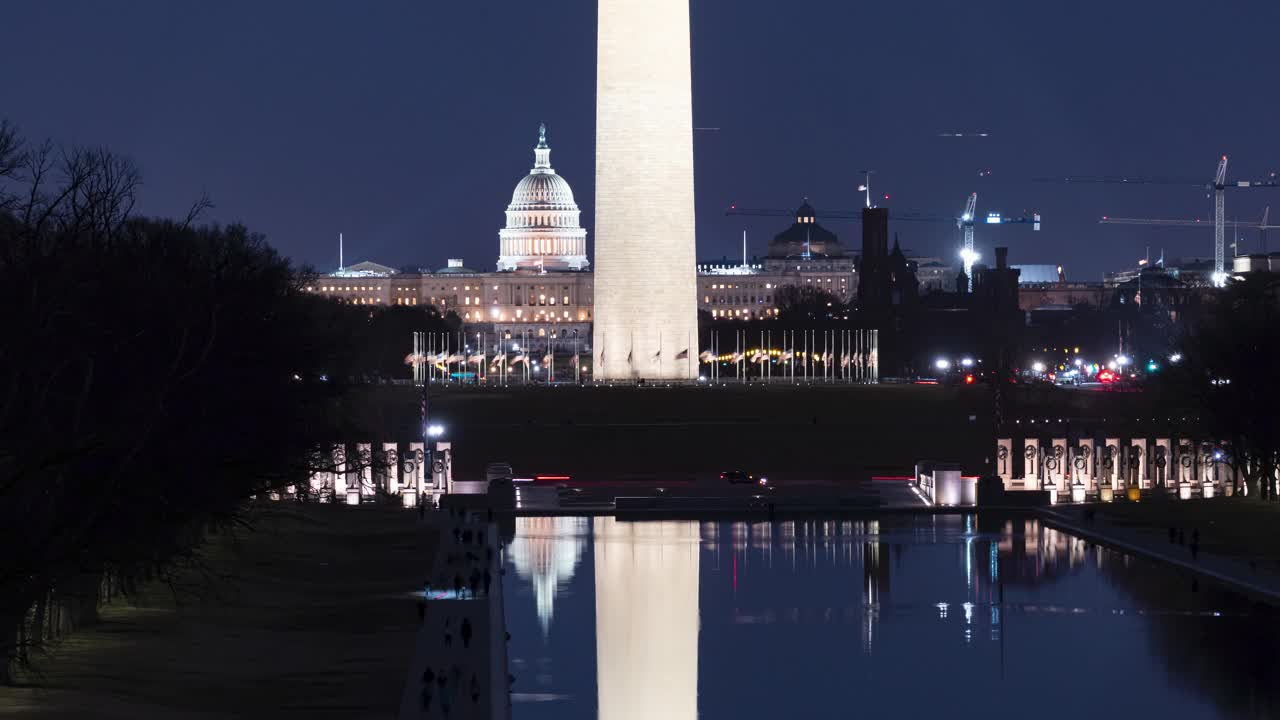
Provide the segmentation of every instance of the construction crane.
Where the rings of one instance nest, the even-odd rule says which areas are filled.
[[[973,266],[980,257],[975,250],[974,234],[974,226],[977,221],[976,207],[978,194],[975,192],[970,194],[963,212],[960,217],[956,219],[957,227],[963,231],[963,245],[961,253],[968,285],[968,292],[973,292],[973,277],[972,270]],[[1033,224],[1033,231],[1039,231],[1041,227],[1041,216],[1037,213],[1022,217],[1006,217],[998,213],[988,213],[985,219],[985,223],[994,225],[1007,224]]]
[[[1209,221],[1198,219],[1164,219],[1115,217],[1105,216],[1098,222],[1100,224],[1174,227],[1204,227],[1209,225]],[[1280,228],[1280,225],[1269,225],[1270,204],[1264,208],[1262,218],[1258,222],[1231,220],[1222,220],[1224,231],[1228,227],[1238,230],[1242,228],[1259,230],[1259,247],[1264,253],[1267,248],[1267,230]]]
[[[1138,177],[1108,176],[1070,176],[1063,179],[1067,183],[1151,184],[1176,185],[1202,188],[1213,192],[1214,202],[1214,268],[1213,281],[1216,286],[1224,286],[1227,276],[1225,269],[1225,189],[1272,188],[1280,187],[1280,182],[1274,174],[1263,180],[1226,180],[1228,159],[1225,155],[1220,158],[1212,184],[1190,180]]]

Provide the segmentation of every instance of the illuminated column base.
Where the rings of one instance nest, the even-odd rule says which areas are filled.
[[[385,488],[388,493],[392,495],[397,495],[400,491],[400,466],[398,448],[398,444],[393,442],[385,442],[383,445],[383,454],[386,465],[384,470],[386,482]]]
[[[1073,466],[1072,470],[1076,478],[1084,485],[1086,492],[1095,490],[1097,485],[1095,470],[1096,461],[1094,443],[1093,438],[1083,438],[1079,441],[1076,456],[1073,460]],[[1076,459],[1083,460],[1083,467],[1076,467]]]
[[[1023,444],[1023,487],[1027,489],[1036,489],[1040,488],[1038,463],[1039,457],[1039,440],[1035,438],[1026,438]]]
[[[1147,458],[1147,450],[1148,444],[1146,438],[1133,438],[1130,443],[1131,458],[1126,458],[1126,468],[1129,473],[1130,481],[1133,485],[1139,488],[1147,488],[1151,487]],[[1136,481],[1132,480],[1132,474],[1134,470],[1131,457],[1137,457],[1137,465],[1136,469],[1137,475]]]
[[[346,448],[344,444],[333,447],[332,458],[334,466],[333,479],[331,490],[327,495],[326,502],[330,497],[335,502],[341,501],[345,496],[347,489],[347,479]]]
[[[1103,456],[1099,459],[1102,481],[1111,487],[1113,491],[1123,488],[1124,462],[1120,438],[1106,438]],[[1110,452],[1111,468],[1105,467],[1105,456]]]
[[[1012,438],[999,438],[997,442],[996,471],[1001,480],[1005,490],[1013,490],[1013,470],[1016,454],[1014,450]]]

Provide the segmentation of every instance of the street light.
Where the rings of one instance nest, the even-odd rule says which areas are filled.
[[[972,367],[974,363],[973,359],[969,357],[963,357],[960,362],[963,367],[968,368]]]
[[[935,361],[935,368],[941,371],[945,371],[949,369],[950,363],[946,358],[940,358]]]
[[[439,424],[433,424],[428,426],[427,432],[429,436],[434,438],[439,437],[444,434],[444,426]]]
[[[1042,374],[1046,371],[1046,367],[1044,363],[1039,361],[1035,361],[1032,366],[1032,369],[1035,373]]]

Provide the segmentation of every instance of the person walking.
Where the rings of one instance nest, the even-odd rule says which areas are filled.
[[[429,713],[433,697],[435,682],[435,674],[429,667],[423,671],[422,679],[423,687],[421,693],[421,699],[422,709],[424,713]]]
[[[441,710],[446,717],[450,714],[452,706],[452,687],[448,683],[447,678],[444,673],[440,673],[438,683],[439,689]]]

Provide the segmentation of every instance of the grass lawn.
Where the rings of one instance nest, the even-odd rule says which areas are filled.
[[[204,550],[215,575],[204,598],[185,598],[179,606],[168,588],[156,582],[146,587],[133,605],[119,604],[103,610],[101,623],[76,632],[42,659],[25,687],[0,689],[0,715],[42,718],[179,718],[194,717],[351,718],[395,716],[418,625],[417,605],[408,594],[423,582],[435,536],[416,525],[417,513],[386,507],[281,504],[256,504],[250,513],[256,530],[212,538]]]

